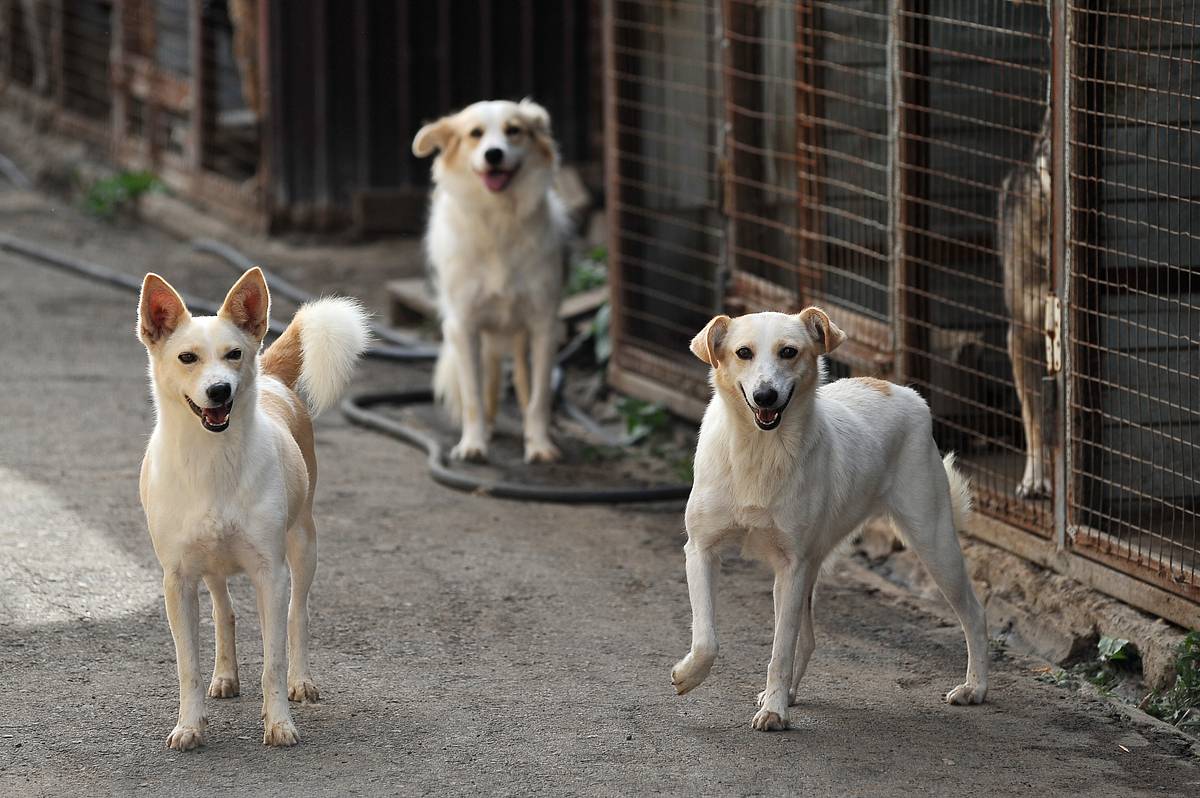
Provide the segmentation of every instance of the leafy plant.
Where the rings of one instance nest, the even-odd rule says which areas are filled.
[[[565,289],[567,296],[573,295],[606,285],[607,281],[607,269],[606,265],[607,253],[605,247],[596,247],[572,263]]]
[[[1200,732],[1200,631],[1191,631],[1179,646],[1176,662],[1177,679],[1171,688],[1153,693],[1144,706],[1149,714],[1183,729],[1193,732]]]
[[[627,435],[637,438],[648,437],[665,429],[670,421],[666,409],[661,405],[629,397],[623,397],[617,401],[616,409],[624,422]]]
[[[101,219],[111,220],[120,212],[137,201],[139,197],[148,192],[162,189],[162,184],[153,173],[145,171],[121,172],[113,177],[95,181],[87,190],[84,197],[84,205],[87,212]]]

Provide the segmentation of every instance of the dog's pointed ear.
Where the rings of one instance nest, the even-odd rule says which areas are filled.
[[[453,135],[453,127],[450,121],[450,117],[444,117],[436,121],[426,124],[418,131],[412,142],[412,151],[415,156],[422,158],[427,157],[438,150],[444,151]]]
[[[691,350],[698,358],[714,368],[719,367],[720,348],[726,335],[731,318],[726,315],[718,315],[711,319],[706,325],[692,340],[690,346]]]
[[[227,295],[218,314],[219,317],[229,321],[256,340],[261,342],[269,328],[270,298],[264,275],[260,268],[255,266],[243,274]]]
[[[817,345],[819,354],[827,354],[831,352],[846,340],[846,334],[832,322],[827,314],[820,308],[813,306],[805,309],[798,315],[799,320],[806,328]]]
[[[190,315],[181,296],[161,277],[153,273],[147,273],[144,278],[139,299],[139,318],[137,331],[139,339],[149,348],[167,339],[181,324],[190,319]]]

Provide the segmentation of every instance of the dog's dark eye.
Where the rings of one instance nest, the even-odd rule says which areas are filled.
[[[519,135],[523,132],[521,128],[514,126],[509,126],[505,128],[505,136],[515,136]]]
[[[482,128],[477,128],[470,130],[470,136],[475,139],[479,139],[483,136],[484,132]]]
[[[783,348],[779,351],[779,357],[783,359],[791,359],[797,356],[798,352],[796,348],[788,346]]]
[[[743,347],[736,350],[737,357],[743,360],[749,360],[753,358],[753,353],[748,347]]]
[[[242,356],[242,351],[239,349],[233,349],[226,354],[226,359],[231,360],[240,360]]]
[[[178,355],[179,361],[185,364],[191,364],[197,362],[198,356],[191,352],[183,352]]]

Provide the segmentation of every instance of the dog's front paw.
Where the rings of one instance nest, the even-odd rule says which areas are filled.
[[[986,695],[986,686],[975,684],[969,682],[960,685],[954,688],[946,694],[945,701],[952,705],[965,705],[980,704],[984,702]]]
[[[1020,498],[1027,500],[1038,500],[1050,498],[1052,492],[1050,483],[1048,479],[1036,480],[1032,478],[1027,478],[1022,480],[1016,489],[1016,495]]]
[[[299,741],[299,735],[291,718],[272,723],[268,720],[264,725],[264,736],[263,741],[264,745],[275,747],[286,747],[296,745]]]
[[[672,684],[678,695],[683,695],[701,685],[707,677],[715,660],[715,655],[710,657],[701,657],[692,652],[674,666],[671,673]]]
[[[486,443],[469,440],[465,438],[451,449],[450,455],[452,459],[469,462],[475,462],[479,463],[486,462],[488,458]]]
[[[203,729],[196,726],[187,726],[180,724],[175,727],[169,735],[166,742],[168,748],[179,751],[187,751],[204,745]]]
[[[548,441],[542,442],[527,442],[525,448],[524,462],[531,464],[556,462],[562,458],[561,451],[552,443]]]
[[[756,706],[761,708],[764,704],[767,692],[765,689],[759,692],[756,697]],[[789,691],[788,698],[788,706],[797,706],[797,701],[794,692]]]
[[[786,713],[781,714],[762,707],[755,715],[751,724],[754,729],[761,731],[781,731],[788,728],[788,721]]]
[[[288,696],[290,701],[304,703],[315,703],[319,701],[319,692],[317,687],[311,679],[302,679],[289,683]]]
[[[228,677],[224,676],[214,676],[208,689],[208,696],[214,698],[231,698],[240,695],[240,684],[237,676]]]

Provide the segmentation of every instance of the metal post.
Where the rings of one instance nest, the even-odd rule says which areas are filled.
[[[1062,351],[1062,367],[1057,374],[1057,434],[1054,440],[1054,518],[1056,546],[1060,551],[1066,547],[1070,500],[1073,487],[1071,476],[1074,465],[1072,413],[1073,394],[1071,332],[1071,276],[1073,269],[1071,245],[1072,197],[1070,174],[1071,160],[1071,54],[1072,42],[1071,17],[1062,1],[1047,0],[1051,34],[1051,62],[1050,89],[1051,122],[1052,230],[1051,266],[1055,289],[1063,309],[1058,343]]]

